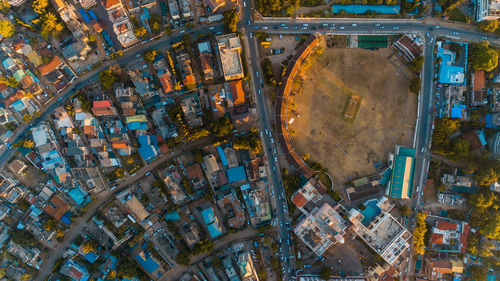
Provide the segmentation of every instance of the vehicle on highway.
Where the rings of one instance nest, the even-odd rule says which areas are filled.
[[[250,34],[250,38],[253,38],[253,35],[251,31]]]
[[[393,28],[394,30],[398,30],[400,28],[398,26],[394,26]]]
[[[303,25],[302,30],[307,30],[308,29],[305,25],[304,27]]]
[[[382,24],[378,23],[374,25],[376,26],[374,27],[378,27]]]
[[[353,23],[352,26],[355,27],[358,25],[355,23]]]
[[[214,30],[216,28],[212,26],[212,27],[209,28],[209,30]]]
[[[453,35],[459,35],[459,33],[457,32],[453,32]]]
[[[257,70],[256,75],[258,78],[259,76],[259,72]]]
[[[258,94],[261,94],[261,89],[258,89]]]
[[[488,38],[489,37],[484,37],[484,36],[480,38],[483,40],[487,40]]]
[[[303,26],[310,26],[306,23],[304,23]]]
[[[341,26],[340,29],[343,30],[346,28],[343,26]]]
[[[263,26],[262,28],[263,30],[267,30],[269,28],[267,26]]]
[[[441,27],[439,25],[435,25],[433,26],[435,29],[439,29]]]

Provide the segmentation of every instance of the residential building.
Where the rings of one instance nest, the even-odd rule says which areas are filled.
[[[177,1],[175,0],[167,0],[168,6],[170,13],[171,17],[173,20],[177,20],[180,19],[179,7]]]
[[[126,7],[130,14],[131,13],[136,13],[145,8],[148,9],[154,8],[157,4],[156,0],[127,0],[125,1],[124,2]]]
[[[488,102],[486,94],[485,75],[485,71],[483,70],[479,70],[477,71],[473,71],[472,74],[472,105],[475,106],[486,105]]]
[[[294,232],[316,255],[321,256],[329,247],[338,243],[344,243],[345,230],[349,224],[341,217],[337,211],[337,209],[342,207],[339,205],[332,207],[329,203],[324,203],[320,208],[316,208],[310,213],[294,227]]]
[[[200,55],[200,61],[205,79],[208,80],[213,79],[215,76],[211,61],[212,53],[209,41],[205,41],[198,44],[198,48]]]
[[[52,198],[44,205],[43,209],[47,214],[53,218],[58,221],[66,214],[66,212],[70,210],[70,205],[69,205],[58,195],[56,194],[52,196]]]
[[[61,274],[70,278],[74,281],[86,281],[90,279],[90,275],[87,269],[76,261],[74,259],[70,258],[64,264],[61,268],[60,271]]]
[[[38,71],[56,88],[58,92],[62,91],[70,82],[77,78],[74,73],[58,56],[54,56],[48,63],[38,66]]]
[[[396,268],[404,261],[403,254],[408,251],[410,247],[409,240],[411,236],[410,232],[393,217],[390,212],[394,205],[384,196],[379,199],[371,199],[362,204],[366,207],[362,210],[353,208],[346,214],[353,225],[353,231],[390,265]]]
[[[186,167],[186,172],[189,179],[191,183],[195,189],[199,189],[205,185],[206,185],[206,183],[200,164],[196,163]]]
[[[113,25],[113,29],[116,35],[118,40],[123,47],[127,48],[131,46],[139,41],[134,34],[133,30],[133,26],[122,4],[121,0],[102,0],[102,4],[106,10],[108,14],[110,20]]]
[[[225,0],[203,0],[203,2],[212,12],[216,12],[219,9],[225,6],[226,2]]]
[[[449,253],[465,253],[467,246],[467,241],[470,230],[470,226],[465,222],[441,217],[433,216],[429,215],[426,220],[431,222],[432,227],[432,231],[430,245],[429,247],[433,250],[438,252]]]
[[[188,89],[192,89],[192,88],[196,87],[196,79],[191,67],[191,61],[187,53],[181,53],[176,56],[179,65],[183,83]]]
[[[182,109],[184,114],[184,118],[189,126],[194,127],[198,127],[203,125],[202,114],[203,116],[203,110],[201,106],[200,100],[197,93],[193,93],[184,97],[180,99],[180,105]]]
[[[465,176],[458,176],[450,174],[444,174],[441,178],[441,182],[446,186],[450,188],[459,187],[457,188],[466,189],[470,189],[474,187],[473,185],[472,178]]]
[[[500,1],[496,0],[480,0],[476,2],[476,22],[480,22],[484,20],[495,20],[499,18],[500,16]]]
[[[188,198],[185,193],[182,187],[181,188],[182,179],[181,175],[176,171],[172,171],[174,172],[167,172],[165,175],[164,181],[170,193],[175,204],[180,204],[184,202]]]
[[[181,10],[183,18],[188,18],[193,16],[193,14],[190,7],[190,2],[192,1],[186,0],[179,0]]]
[[[89,9],[97,4],[97,0],[79,0],[80,5],[85,9]]]
[[[465,70],[466,68],[465,59],[462,60],[460,57],[457,57],[457,53],[450,48],[446,42],[439,41],[438,44],[438,52],[437,56],[442,59],[441,60],[438,79],[439,83],[457,85],[461,85],[465,84]],[[459,45],[462,50],[460,56],[465,56],[468,49],[468,45],[464,43],[452,43]]]
[[[464,271],[464,264],[462,260],[456,259],[437,259],[426,257],[425,260],[425,264],[424,268],[425,274],[428,280],[446,280],[446,275],[450,275],[450,277],[454,277],[463,273]]]
[[[241,277],[243,281],[259,281],[259,279],[255,268],[253,262],[252,258],[249,251],[243,251],[239,253],[238,254],[237,262]]]
[[[209,206],[201,210],[201,215],[203,219],[203,221],[211,239],[214,239],[218,237],[223,234],[224,230],[220,219],[216,214],[215,210],[213,206]]]
[[[466,199],[466,198],[461,195],[447,192],[438,192],[437,196],[437,200],[438,202],[443,204],[459,206],[463,206],[467,200]]]
[[[222,213],[223,216],[226,221],[228,226],[235,229],[241,229],[245,224],[245,217],[243,209],[234,189],[231,192],[225,195],[221,193],[218,197],[217,204]]]
[[[134,194],[128,189],[127,189],[116,195],[116,197],[121,204],[139,223],[144,221],[148,216],[149,218],[149,213],[144,207],[144,206]]]
[[[491,153],[493,158],[498,159],[496,160],[500,159],[500,132],[496,132],[491,139],[488,144],[489,148],[489,150]]]
[[[154,160],[158,156],[160,152],[159,150],[157,137],[153,135],[139,135],[138,138],[139,146],[138,151],[141,156],[145,162],[149,163]]]
[[[40,267],[43,262],[43,261],[40,256],[42,252],[41,250],[35,247],[26,248],[21,245],[17,244],[12,241],[10,241],[7,245],[7,251],[11,254],[18,258],[24,263],[28,265],[37,269],[40,269]]]
[[[407,62],[411,62],[412,61],[416,58],[422,55],[423,51],[423,48],[422,43],[420,37],[414,36],[416,37],[411,37],[407,35],[403,35],[403,36],[393,43],[393,48],[395,48],[399,53]]]
[[[239,37],[233,33],[232,34],[222,35],[216,38],[217,42],[217,46],[219,51],[220,60],[222,65],[223,74],[226,81],[235,80],[240,79],[244,77],[241,58],[241,45]]]
[[[12,6],[17,7],[21,5],[27,1],[28,0],[7,0],[6,2],[10,4]]]
[[[386,193],[389,196],[404,199],[410,199],[413,191],[413,184],[415,168],[415,164],[416,150],[397,145],[396,148],[395,153],[389,153],[389,159],[390,167],[392,171],[392,175],[390,180],[388,186]]]

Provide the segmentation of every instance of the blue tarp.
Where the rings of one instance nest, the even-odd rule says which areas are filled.
[[[382,14],[399,14],[400,12],[400,6],[398,5],[332,5],[332,12],[333,14],[337,14],[341,11],[345,11],[346,13],[357,14],[364,14],[370,11]]]
[[[226,171],[228,182],[231,183],[243,180],[247,179],[246,178],[246,176],[244,166],[238,166],[240,167],[231,168],[227,170]]]
[[[462,109],[457,107],[453,107],[452,109],[451,107],[451,118],[457,118],[461,119],[462,117]]]
[[[144,255],[139,254],[135,256],[136,261],[140,264],[147,273],[151,274],[160,267],[159,266],[151,257],[149,251],[143,251]]]
[[[220,158],[223,165],[223,166],[227,167],[228,166],[228,162],[225,154],[221,146],[219,145],[216,146],[216,147]]]
[[[71,223],[70,219],[65,216],[64,215],[61,219],[61,221],[67,225],[69,225]]]
[[[170,221],[176,221],[180,219],[180,216],[177,211],[172,211],[174,212],[169,213],[165,216],[165,220]]]
[[[92,19],[97,20],[99,19],[97,17],[93,10],[89,10],[88,13]]]

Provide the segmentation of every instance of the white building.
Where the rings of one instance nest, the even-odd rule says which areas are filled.
[[[477,1],[476,10],[476,18],[477,22],[479,22],[485,20],[494,20],[499,18],[500,14],[500,1],[498,0],[479,0]]]

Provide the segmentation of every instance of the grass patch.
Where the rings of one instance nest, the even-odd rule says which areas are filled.
[[[449,20],[463,22],[467,22],[466,17],[459,8],[454,8],[448,12]]]

